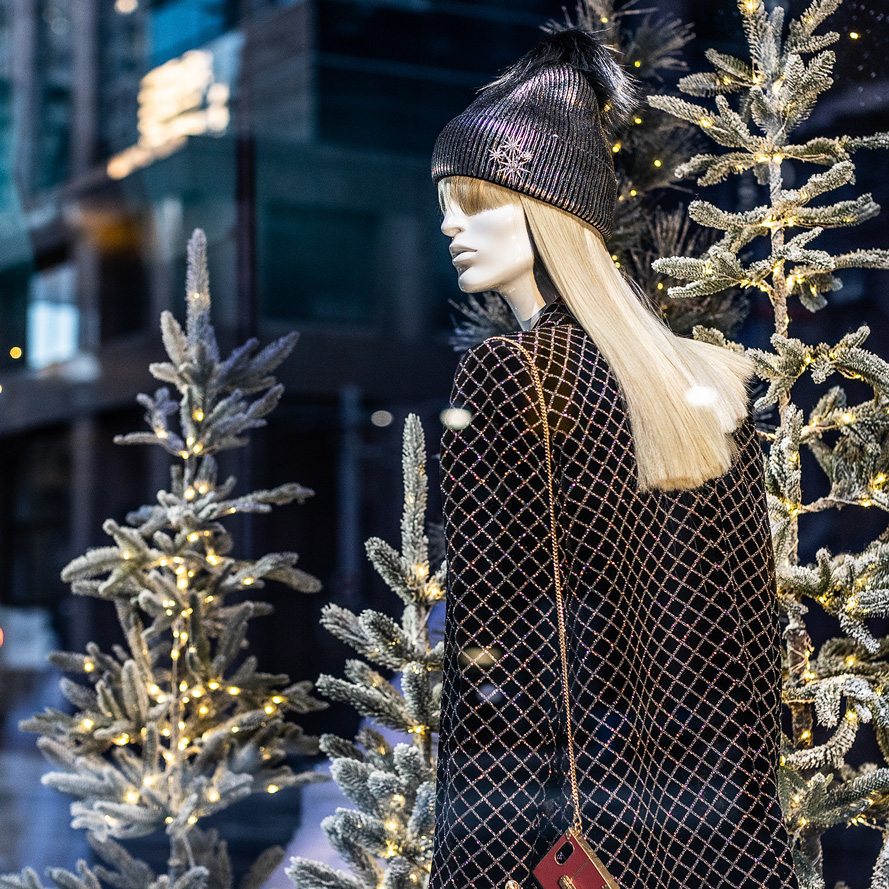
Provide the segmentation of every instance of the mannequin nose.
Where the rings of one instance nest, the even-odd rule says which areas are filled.
[[[453,238],[457,234],[465,229],[465,215],[459,212],[455,212],[453,208],[449,207],[446,211],[440,227],[442,232],[445,236]]]

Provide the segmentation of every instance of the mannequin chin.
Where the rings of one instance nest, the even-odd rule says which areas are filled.
[[[535,253],[529,236],[523,209],[519,204],[507,204],[468,215],[458,206],[451,201],[447,206],[440,230],[451,239],[450,251],[453,265],[458,269],[458,285],[463,292],[472,293],[487,291],[498,291],[511,306],[523,329],[528,329],[534,317],[556,295],[548,293],[544,296],[535,277]]]

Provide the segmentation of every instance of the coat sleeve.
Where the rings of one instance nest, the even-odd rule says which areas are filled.
[[[547,834],[550,816],[565,806],[544,807],[563,791],[554,752],[559,714],[559,661],[552,575],[545,445],[535,383],[521,352],[509,342],[488,340],[468,352],[459,364],[452,393],[452,407],[468,410],[471,419],[463,428],[445,428],[442,438],[441,465],[446,556],[448,564],[436,813],[432,870],[429,889],[445,889],[449,886],[502,886],[509,877],[530,886],[530,869],[555,839]]]
[[[747,669],[746,679],[752,684],[750,706],[759,722],[755,730],[770,745],[766,753],[773,764],[777,761],[780,735],[781,679],[781,640],[775,558],[769,518],[764,473],[764,456],[757,438],[753,419],[751,414],[745,421],[738,437],[741,454],[738,464],[741,482],[723,495],[723,507],[729,543],[728,550],[735,576],[743,580],[744,593],[737,602],[743,658]]]
[[[511,741],[520,746],[529,711],[543,718],[537,711],[551,695],[522,670],[542,667],[542,647],[552,659],[553,584],[546,455],[537,389],[523,353],[505,340],[488,340],[468,351],[459,365],[452,392],[452,406],[470,412],[469,422],[461,428],[446,428],[442,440],[441,463],[447,570],[446,650],[456,660],[451,663],[450,709],[443,707],[442,741],[447,744],[449,730],[470,743],[474,734],[482,745],[487,735],[483,686],[505,691],[504,685],[530,684],[518,698],[499,702],[496,719],[506,729],[517,720],[521,723]],[[545,700],[534,701],[535,693]]]
[[[446,430],[442,456],[442,480],[446,539],[450,545],[449,592],[460,601],[471,591],[475,597],[485,598],[499,592],[515,592],[528,585],[528,573],[536,574],[541,560],[549,567],[549,525],[546,453],[536,387],[523,354],[505,342],[488,340],[466,353],[458,368],[451,397],[452,406],[469,411],[469,422],[463,428]]]

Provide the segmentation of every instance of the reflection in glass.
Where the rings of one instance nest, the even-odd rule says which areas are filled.
[[[79,311],[76,300],[76,270],[73,262],[63,262],[51,268],[36,272],[30,279],[28,297],[26,358],[28,368],[39,369],[53,363],[68,360],[78,352]]]
[[[53,186],[65,180],[70,171],[71,103],[71,57],[70,0],[39,0],[40,13],[37,22],[37,37],[35,75],[37,81],[38,125],[34,131],[34,168],[33,183],[36,192]]]

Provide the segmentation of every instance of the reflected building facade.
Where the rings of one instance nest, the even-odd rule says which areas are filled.
[[[244,551],[297,550],[304,568],[323,579],[325,591],[312,599],[265,589],[280,614],[262,633],[263,668],[309,679],[344,656],[317,623],[325,601],[394,608],[364,556],[363,541],[373,535],[397,538],[401,506],[401,423],[411,409],[423,417],[430,455],[430,519],[437,517],[438,412],[446,405],[457,357],[448,343],[456,288],[428,169],[432,143],[442,124],[465,106],[485,79],[533,43],[544,20],[560,12],[558,4],[542,0],[478,3],[394,0],[299,0],[287,3],[217,0],[0,0],[0,268],[0,606],[42,606],[52,609],[60,642],[70,648],[114,638],[114,615],[96,603],[72,598],[58,576],[63,564],[89,547],[104,544],[101,521],[151,501],[169,477],[164,454],[113,445],[113,435],[142,427],[134,395],[156,387],[147,366],[162,356],[158,320],[165,308],[183,316],[186,242],[196,226],[207,232],[215,323],[224,349],[255,335],[263,341],[295,328],[301,335],[281,374],[286,398],[246,451],[227,460],[243,489],[294,480],[313,488],[316,497],[266,523],[260,518],[231,528]],[[371,423],[373,411],[388,411],[395,419],[387,427]]]

